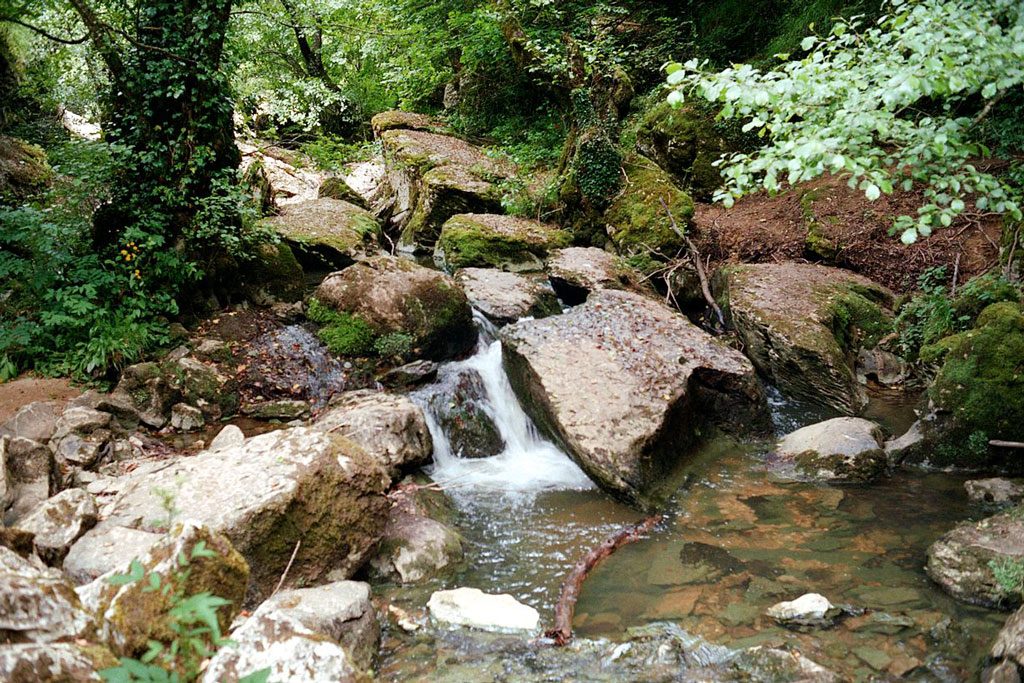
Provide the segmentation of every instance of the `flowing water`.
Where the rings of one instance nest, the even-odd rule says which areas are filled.
[[[764,465],[767,444],[741,444],[724,435],[684,458],[674,480],[679,484],[667,507],[667,521],[647,539],[619,550],[587,578],[577,608],[575,625],[577,637],[622,639],[630,628],[667,620],[714,643],[737,648],[761,644],[792,647],[850,680],[880,680],[905,674],[916,680],[963,680],[971,676],[1006,615],[958,604],[931,583],[923,570],[928,545],[959,521],[980,516],[985,512],[969,507],[961,476],[901,472],[871,485],[838,487],[777,481]],[[502,368],[500,344],[486,325],[477,355],[441,369],[439,383],[466,367],[476,370],[484,381],[487,408],[506,444],[501,455],[471,460],[454,455],[429,403],[430,386],[413,396],[425,408],[435,446],[435,463],[428,474],[448,491],[460,513],[458,525],[466,540],[466,567],[446,580],[393,592],[393,600],[411,610],[420,609],[431,591],[444,587],[471,586],[493,593],[508,593],[540,610],[544,624],[550,624],[561,581],[579,556],[641,515],[596,490],[570,458],[539,434],[517,401]],[[782,629],[763,616],[766,607],[808,592],[822,593],[834,603],[864,611],[831,629],[800,633]],[[446,665],[433,649],[393,641],[387,644],[381,674],[385,679],[443,677]],[[829,417],[813,407],[793,404],[774,394],[771,401],[777,429],[782,432]],[[889,432],[900,432],[912,417],[911,402],[890,397],[868,410]]]

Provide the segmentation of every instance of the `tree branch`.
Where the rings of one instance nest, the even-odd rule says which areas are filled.
[[[0,22],[12,23],[26,28],[51,41],[67,45],[75,45],[85,43],[89,38],[88,33],[78,38],[62,38],[50,33],[43,29],[16,18],[4,16],[0,18]]]

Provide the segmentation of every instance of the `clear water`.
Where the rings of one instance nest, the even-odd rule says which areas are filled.
[[[958,604],[931,583],[923,570],[928,546],[959,521],[983,514],[968,505],[961,477],[944,474],[899,473],[868,486],[837,487],[776,481],[764,465],[765,444],[739,444],[725,436],[680,459],[666,521],[649,538],[619,550],[587,578],[577,608],[575,626],[577,637],[622,639],[629,628],[667,620],[714,643],[738,648],[759,644],[793,647],[850,680],[880,680],[904,674],[915,680],[964,680],[971,677],[1006,615]],[[572,461],[538,433],[517,402],[501,367],[500,345],[487,333],[477,355],[465,361],[484,377],[493,417],[507,445],[501,456],[466,461],[451,454],[445,437],[429,417],[437,451],[430,475],[447,490],[461,513],[459,527],[466,540],[467,564],[453,576],[418,587],[395,590],[389,598],[412,612],[421,611],[431,591],[444,587],[471,586],[493,593],[508,593],[540,610],[543,622],[550,625],[561,582],[577,559],[607,536],[642,516],[594,488]],[[828,630],[798,633],[782,629],[763,616],[767,606],[813,591],[865,611]],[[381,677],[389,681],[448,671],[431,647],[392,638],[386,645]],[[900,434],[913,420],[912,399],[890,398],[874,402],[869,412],[889,433]],[[811,406],[791,404],[774,393],[772,401],[776,427],[781,433],[831,416]]]

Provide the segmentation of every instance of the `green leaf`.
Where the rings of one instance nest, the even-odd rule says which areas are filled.
[[[807,51],[813,48],[817,41],[817,38],[814,36],[808,36],[801,41],[800,46],[802,50]]]
[[[271,673],[271,669],[268,667],[249,674],[238,679],[238,683],[267,683]]]

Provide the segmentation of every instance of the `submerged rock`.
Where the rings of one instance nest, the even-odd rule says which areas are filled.
[[[872,348],[890,328],[892,293],[860,275],[838,269],[791,262],[732,266],[719,271],[714,279],[715,292],[744,345],[747,354],[760,371],[771,378],[784,392],[800,398],[822,402],[843,414],[856,414],[867,400],[853,370],[856,353],[861,348]]]
[[[378,241],[381,229],[376,219],[366,210],[352,203],[338,199],[323,198],[285,206],[279,215],[263,221],[297,250],[300,261],[306,260],[309,265],[324,268],[342,268],[352,264],[356,258],[379,251]]]
[[[96,503],[92,495],[81,489],[70,489],[60,493],[41,504],[17,524],[18,528],[34,534],[33,546],[38,556],[51,566],[59,566],[75,541],[96,524],[98,515]]]
[[[982,673],[981,680],[985,683],[1008,683],[1020,680],[1020,672],[1024,670],[1024,607],[1011,615],[997,636],[989,653],[989,659],[991,663]]]
[[[391,334],[404,334],[411,338],[410,354],[415,357],[442,360],[469,352],[475,345],[477,334],[468,300],[452,278],[440,272],[416,264],[410,261],[389,256],[381,256],[369,259],[327,277],[316,290],[315,297],[318,302],[334,311],[362,321],[374,337]]]
[[[599,486],[633,503],[642,503],[646,493],[682,458],[699,433],[715,423],[730,425],[741,431],[752,431],[764,425],[764,396],[751,364],[741,354],[715,339],[660,302],[627,292],[603,290],[593,293],[584,304],[562,315],[535,321],[522,321],[503,330],[502,337],[505,363],[511,383],[527,411],[542,429],[552,436]]]
[[[1011,579],[1024,563],[1024,518],[1019,513],[1007,512],[976,522],[964,522],[943,536],[929,547],[926,569],[929,576],[948,593],[965,602],[991,607],[1005,608],[1020,604],[1021,598],[1019,579]]]
[[[551,250],[570,245],[571,236],[561,229],[532,220],[494,214],[458,214],[444,222],[434,253],[436,262],[453,271],[460,268],[495,268],[512,271],[538,271],[543,269],[543,261]]]
[[[539,613],[533,608],[519,602],[510,595],[504,594],[499,595],[487,594],[475,588],[462,587],[457,589],[438,591],[432,594],[427,606],[433,619],[447,624],[470,627],[488,631],[509,632],[519,631],[534,632],[538,630],[540,625]]]
[[[514,322],[524,317],[542,318],[560,313],[561,309],[553,290],[543,282],[538,279],[490,268],[464,268],[455,273],[455,278],[462,287],[472,305],[497,326]]]
[[[433,450],[433,444],[422,410],[406,396],[368,390],[346,392],[336,397],[327,410],[314,421],[313,428],[322,431],[342,435],[360,446],[386,470],[392,479],[397,478],[402,471],[429,463]]]
[[[788,468],[792,468],[798,474],[815,480],[842,483],[861,483],[871,481],[886,471],[887,461],[883,445],[884,436],[880,427],[871,421],[860,418],[836,418],[795,430],[783,438],[776,448],[775,455]]]
[[[248,598],[265,595],[278,581],[298,542],[302,541],[288,576],[293,581],[312,581],[333,571],[349,577],[362,563],[376,545],[386,521],[387,502],[383,492],[389,479],[382,468],[356,444],[346,438],[303,427],[272,432],[248,439],[242,445],[179,459],[159,469],[129,476],[105,520],[77,543],[85,543],[114,525],[157,532],[165,528],[168,514],[165,498],[175,507],[186,505],[189,519],[208,526],[213,532],[224,534],[253,567]]]

